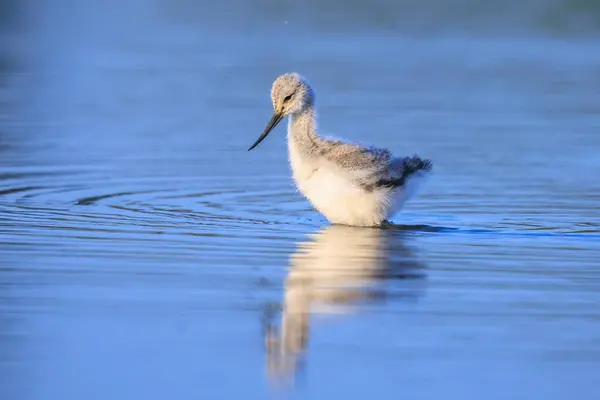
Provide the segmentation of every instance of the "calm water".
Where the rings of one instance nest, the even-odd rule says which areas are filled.
[[[292,3],[225,1],[218,7],[190,1],[69,2],[3,1],[0,95],[0,398],[19,400],[73,399],[350,398],[568,399],[593,399],[600,389],[600,43],[600,11],[584,1],[558,2],[546,8],[534,1],[508,3],[499,10],[465,1],[415,3],[310,1]],[[402,155],[417,152],[435,161],[436,173],[389,230],[330,226],[293,188],[287,163],[284,128],[280,126],[255,152],[246,152],[271,116],[269,89],[275,76],[291,69],[305,74],[317,90],[322,131],[387,147]]]

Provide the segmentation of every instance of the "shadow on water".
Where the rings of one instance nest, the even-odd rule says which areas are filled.
[[[395,300],[414,302],[424,295],[425,266],[417,260],[414,253],[404,242],[405,238],[392,230],[376,229],[365,229],[336,225],[331,225],[311,236],[308,240],[299,243],[289,262],[289,269],[285,285],[280,328],[273,321],[277,312],[272,306],[266,305],[263,316],[263,330],[266,348],[267,372],[274,382],[281,382],[301,371],[304,364],[310,333],[311,315],[322,315],[348,314],[359,312],[361,306]]]
[[[381,229],[409,233],[411,232],[416,233],[445,233],[468,234],[485,234],[501,236],[558,237],[576,237],[595,238],[600,239],[600,230],[593,224],[589,224],[590,226],[586,229],[571,230],[570,232],[561,232],[551,228],[544,228],[544,231],[538,228],[533,228],[529,230],[511,231],[504,229],[493,229],[477,228],[473,229],[465,228],[437,226],[420,224],[414,224],[410,225],[389,223]]]

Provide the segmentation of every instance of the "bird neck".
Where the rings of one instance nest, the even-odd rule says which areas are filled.
[[[289,119],[288,128],[288,139],[301,147],[314,147],[315,143],[318,143],[320,138],[317,133],[316,113],[315,110],[314,105],[310,105],[297,112],[292,114]]]

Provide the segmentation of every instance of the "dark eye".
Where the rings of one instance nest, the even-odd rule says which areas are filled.
[[[292,96],[291,94],[289,95],[284,98],[284,102],[289,102],[287,101],[291,100]]]

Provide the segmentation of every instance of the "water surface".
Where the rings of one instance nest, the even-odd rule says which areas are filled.
[[[130,399],[265,398],[290,395],[305,398],[499,398],[593,399],[600,388],[600,183],[600,44],[595,33],[598,11],[582,2],[559,2],[552,8],[540,8],[534,0],[525,8],[509,3],[502,13],[484,7],[469,15],[468,0],[457,11],[432,0],[421,6],[379,1],[368,7],[351,1],[342,14],[336,2],[301,2],[305,7],[262,2],[255,8],[239,2],[222,3],[239,13],[186,1],[124,2],[45,2],[4,2],[3,52],[0,56],[0,397],[17,399]],[[436,172],[419,195],[394,221],[398,226],[383,230],[330,226],[294,189],[288,168],[283,126],[251,153],[246,152],[270,117],[269,88],[275,76],[290,69],[303,73],[317,89],[321,131],[386,147],[400,154],[416,153],[434,159]]]

